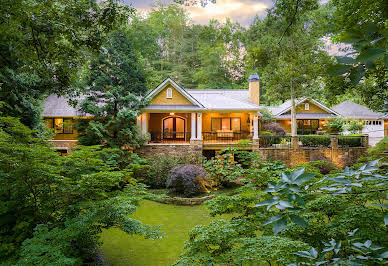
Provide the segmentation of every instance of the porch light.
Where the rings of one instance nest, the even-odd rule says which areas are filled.
[[[174,115],[176,113],[170,113],[170,115]]]

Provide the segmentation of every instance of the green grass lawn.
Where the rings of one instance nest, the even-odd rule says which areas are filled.
[[[188,233],[195,225],[208,224],[212,219],[203,205],[199,206],[177,206],[164,204],[143,200],[135,213],[134,218],[141,220],[145,224],[162,225],[162,229],[165,234],[164,238],[159,240],[151,240],[136,236],[130,236],[117,229],[112,229],[104,231],[102,235],[103,244],[101,249],[108,263],[115,265],[171,265],[178,257],[183,247],[184,242],[188,239]]]

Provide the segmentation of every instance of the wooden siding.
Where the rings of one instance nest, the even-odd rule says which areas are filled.
[[[185,98],[182,94],[171,85],[168,85],[155,96],[153,98],[151,101],[151,106],[152,104],[165,105],[193,105],[189,100]],[[166,98],[167,94],[166,92],[167,88],[172,88],[172,98]]]
[[[316,105],[310,101],[306,101],[300,104],[296,107],[296,112],[299,113],[328,113],[328,112]],[[309,110],[305,110],[305,103],[309,103]],[[291,109],[290,111],[286,112],[286,114],[290,114],[291,113]]]

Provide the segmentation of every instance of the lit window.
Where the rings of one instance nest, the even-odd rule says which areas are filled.
[[[309,103],[305,103],[305,110],[309,110]]]
[[[167,94],[166,98],[172,98],[172,88],[167,88]]]
[[[54,121],[54,129],[55,133],[63,133],[63,118],[55,118]]]

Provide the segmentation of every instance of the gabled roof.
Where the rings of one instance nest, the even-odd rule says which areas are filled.
[[[383,119],[384,114],[379,112],[375,112],[364,106],[353,102],[348,100],[345,101],[332,107],[332,109],[339,113],[342,116],[347,118],[366,119]]]
[[[75,108],[68,103],[69,99],[64,97],[55,95],[56,94],[51,94],[45,99],[43,112],[42,116],[46,117],[55,116],[69,117],[78,116],[86,116],[76,108]],[[81,96],[76,100],[81,101],[85,98],[85,96]]]
[[[171,85],[180,93],[189,101],[194,105],[201,107],[203,107],[203,105],[199,102],[180,86],[173,80],[172,79],[168,77],[146,96],[148,98],[152,98],[158,94],[161,91],[168,85]]]
[[[281,105],[279,106],[273,106],[265,107],[269,110],[277,117],[284,116],[284,112],[285,113],[291,110],[292,106],[291,105],[291,100],[288,100]],[[297,98],[295,101],[295,105],[297,106],[301,104],[306,101],[309,101],[327,112],[336,116],[340,114],[334,110],[315,100],[307,97],[300,97],[302,98]],[[326,117],[330,117],[332,116],[326,114],[325,118]]]
[[[222,111],[234,110],[253,111],[257,111],[261,109],[259,106],[249,101],[249,91],[247,90],[230,89],[230,90],[197,90],[189,90],[187,91],[199,102],[203,105],[205,109],[211,110]]]

